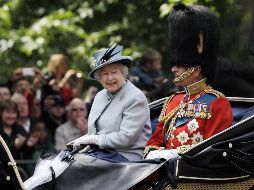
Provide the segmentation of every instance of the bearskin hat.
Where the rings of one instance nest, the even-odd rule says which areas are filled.
[[[170,34],[170,62],[171,66],[177,65],[180,66],[189,67],[199,65],[201,66],[203,76],[207,78],[209,82],[212,80],[216,70],[216,60],[219,43],[219,27],[217,17],[208,8],[204,6],[192,5],[186,6],[188,5],[179,4],[174,7],[168,18]]]

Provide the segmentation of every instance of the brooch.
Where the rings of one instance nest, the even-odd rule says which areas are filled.
[[[199,128],[198,121],[197,123],[196,119],[192,119],[187,125],[189,131],[192,133],[198,129]]]
[[[177,136],[176,136],[179,142],[183,145],[185,143],[190,139],[188,135],[185,131],[180,132]]]
[[[200,134],[200,132],[196,133],[198,134],[193,134],[193,137],[191,138],[192,140],[192,144],[197,144],[203,141],[203,135]]]

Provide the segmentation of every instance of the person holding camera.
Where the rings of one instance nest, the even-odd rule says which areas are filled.
[[[44,79],[46,80],[45,84],[43,85],[43,89],[44,97],[48,96],[49,95],[60,95],[63,99],[65,105],[69,105],[68,104],[74,97],[76,97],[80,98],[81,96],[83,85],[84,80],[84,76],[82,72],[79,72],[72,69],[69,69],[69,59],[66,55],[62,54],[52,54],[47,65],[47,74],[44,75]],[[70,80],[74,78],[75,78],[77,79],[75,83],[76,84],[72,84]]]

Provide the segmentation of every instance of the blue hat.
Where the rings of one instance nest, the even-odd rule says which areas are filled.
[[[129,67],[131,65],[132,59],[130,56],[122,56],[122,54],[123,46],[118,45],[114,44],[116,45],[111,45],[108,49],[104,48],[97,51],[93,54],[94,63],[92,67],[92,71],[88,74],[89,78],[94,79],[95,79],[94,74],[97,70],[107,65],[115,63],[123,64]]]

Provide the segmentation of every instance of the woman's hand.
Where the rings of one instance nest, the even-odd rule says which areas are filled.
[[[74,146],[72,147],[77,147],[81,145],[97,144],[98,144],[98,136],[96,135],[85,135],[67,144],[67,146],[70,145]]]
[[[57,79],[53,79],[49,81],[49,84],[52,89],[57,92],[60,90],[59,83]]]

